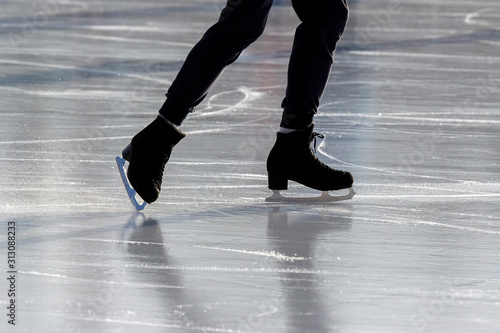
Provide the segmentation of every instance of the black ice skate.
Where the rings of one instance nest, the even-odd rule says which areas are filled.
[[[160,194],[164,168],[170,157],[173,148],[186,134],[182,132],[176,127],[168,122],[159,115],[155,120],[135,136],[133,138],[131,142],[122,152],[123,158],[116,157],[122,179],[130,199],[137,210],[142,210],[146,204],[154,202]],[[136,192],[145,202],[139,205],[135,196]],[[124,166],[125,160],[129,162],[129,166],[125,176]]]
[[[311,124],[306,130],[292,132],[287,134],[277,133],[277,140],[269,155],[267,160],[268,182],[269,188],[273,191],[273,195],[265,200],[268,201],[291,201],[295,202],[314,201],[338,201],[351,199],[355,193],[351,187],[353,182],[353,176],[348,172],[333,169],[318,160],[311,147],[311,143],[317,137],[324,138],[321,134],[313,132],[314,124]],[[288,180],[292,180],[311,188],[322,191],[321,196],[317,197],[295,198],[282,196],[278,191],[288,189]],[[336,190],[349,189],[349,193],[345,195],[335,196],[331,196],[328,191]]]

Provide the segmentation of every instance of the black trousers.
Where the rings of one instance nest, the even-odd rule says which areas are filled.
[[[273,0],[228,0],[218,22],[211,26],[188,55],[179,73],[166,94],[167,99],[159,113],[175,124],[180,125],[186,117],[206,96],[210,88],[225,68],[236,60],[243,50],[256,40],[263,33]],[[296,29],[289,65],[286,95],[281,105],[284,109],[281,126],[293,129],[302,129],[308,126],[316,113],[330,74],[335,48],[344,30],[348,17],[348,8],[346,0],[292,0],[292,5],[302,23]]]

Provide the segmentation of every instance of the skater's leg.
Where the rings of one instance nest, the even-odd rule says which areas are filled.
[[[256,40],[263,32],[273,0],[228,0],[227,4],[221,14],[219,21],[211,27],[189,53],[179,73],[166,94],[167,100],[161,109],[160,114],[178,126],[185,118],[205,97],[215,81],[227,66],[235,61],[243,50]]]
[[[267,164],[269,189],[282,190],[287,189],[288,180],[292,180],[312,188],[323,191],[344,189],[352,186],[353,178],[350,173],[330,168],[317,159],[310,145],[312,140],[319,135],[313,132],[314,125],[312,121],[327,83],[333,62],[333,56],[336,45],[344,30],[348,16],[348,8],[345,0],[292,0],[293,7],[302,22],[296,31],[288,72],[288,82],[286,96],[282,105],[284,109],[281,125],[282,129],[277,135],[277,140],[268,157]]]
[[[189,54],[177,77],[172,84],[167,93],[167,100],[161,109],[158,117],[149,125],[135,136],[128,147],[123,151],[123,157],[130,162],[127,172],[128,179],[135,190],[146,202],[150,203],[156,200],[160,193],[164,169],[173,148],[185,135],[177,127],[185,118],[203,99],[214,82],[226,66],[235,61],[243,50],[262,34],[272,2],[272,0],[228,0],[227,4],[221,14],[219,21],[209,29]]]
[[[320,100],[327,83],[333,62],[334,51],[347,23],[348,15],[348,8],[346,0],[292,0],[292,4],[301,22],[296,30],[292,52],[289,63],[287,92],[282,105],[284,110],[281,127],[292,129],[303,129],[310,125],[319,105]]]

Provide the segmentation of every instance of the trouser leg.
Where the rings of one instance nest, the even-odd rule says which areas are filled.
[[[282,118],[281,127],[293,129],[304,129],[310,124],[317,111],[321,97],[327,84],[333,62],[333,57],[336,46],[344,30],[348,17],[348,8],[346,0],[292,0],[293,7],[302,23],[296,29],[292,51],[289,64],[286,96],[282,104],[284,110]]]
[[[185,118],[206,96],[209,90],[226,66],[234,62],[245,48],[255,41],[263,32],[273,0],[228,0],[226,5],[221,14],[219,21],[211,27],[189,53],[181,69],[166,94],[167,99],[159,113],[173,123],[179,126]]]

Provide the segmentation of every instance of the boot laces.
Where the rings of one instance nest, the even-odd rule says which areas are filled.
[[[324,139],[324,135],[316,132],[313,132],[311,138],[311,142],[314,142],[314,152],[316,153],[317,138]]]

